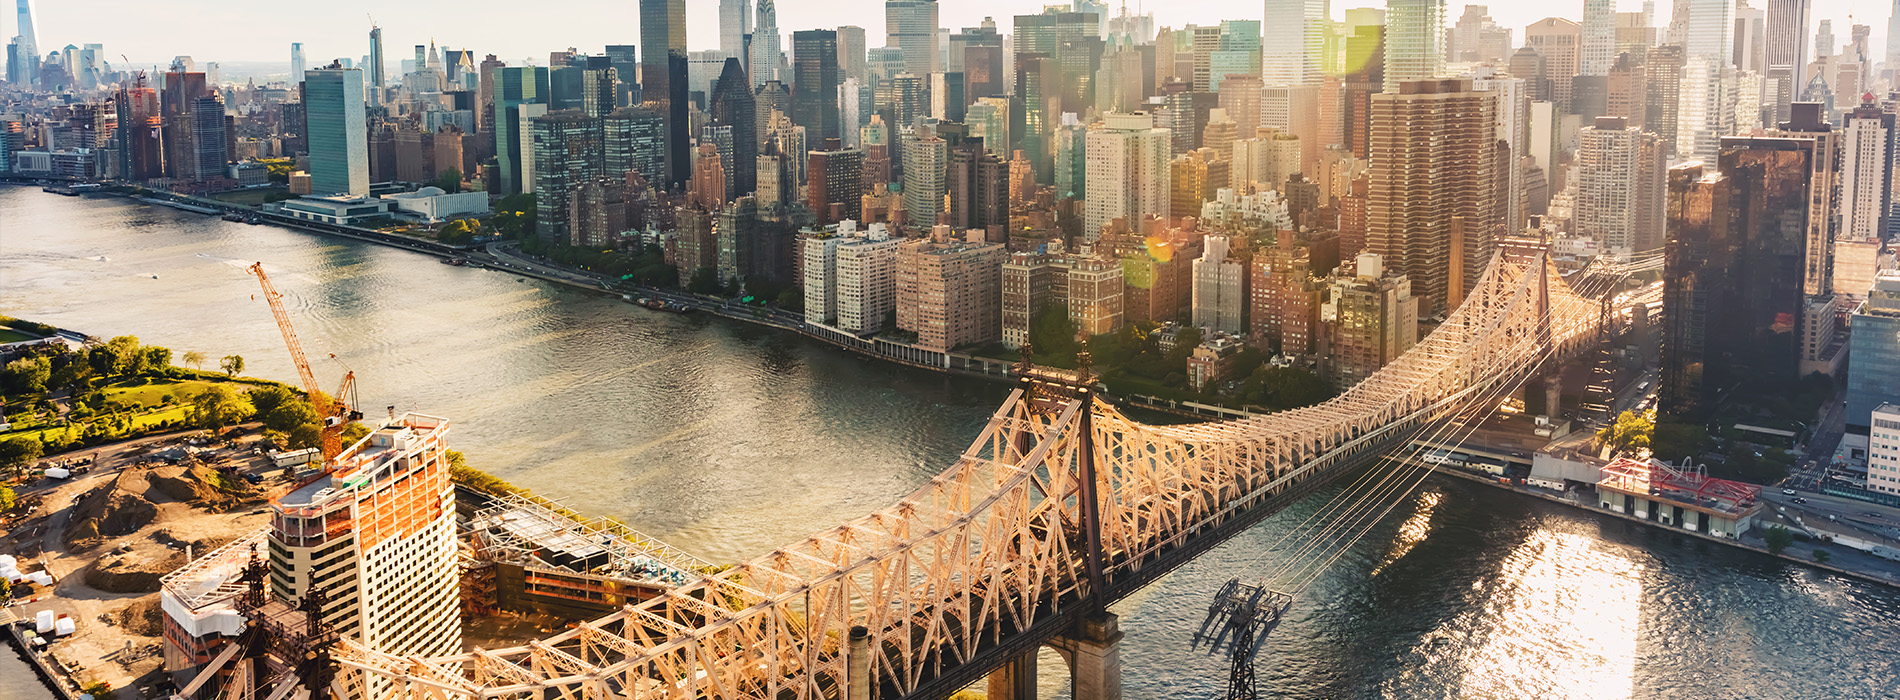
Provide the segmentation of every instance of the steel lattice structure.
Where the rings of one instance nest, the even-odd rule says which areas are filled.
[[[1267,502],[1300,497],[1353,457],[1388,449],[1399,436],[1446,418],[1481,397],[1514,387],[1552,360],[1597,343],[1605,318],[1601,304],[1570,289],[1541,253],[1506,250],[1495,257],[1463,305],[1413,349],[1357,386],[1319,406],[1234,421],[1163,427],[1132,421],[1085,389],[1064,393],[1025,378],[958,461],[902,501],[645,602],[526,645],[438,658],[395,657],[342,641],[334,653],[340,665],[331,688],[337,697],[584,699],[609,698],[838,698],[847,676],[845,641],[855,627],[869,630],[874,697],[925,697],[975,678],[1073,615],[1146,585],[1175,553],[1190,556],[1258,519],[1239,522]]]

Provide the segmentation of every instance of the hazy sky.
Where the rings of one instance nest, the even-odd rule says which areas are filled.
[[[366,53],[370,14],[383,28],[392,71],[413,45],[435,39],[441,46],[495,54],[512,63],[533,55],[543,65],[549,52],[571,46],[597,54],[605,44],[638,43],[637,0],[402,0],[275,0],[36,0],[42,51],[70,44],[102,43],[111,61],[125,53],[137,65],[167,62],[173,55],[189,54],[199,61],[288,61],[290,41],[302,42],[311,66],[339,57],[359,58]],[[865,27],[870,46],[882,46],[883,16],[881,0],[777,0],[780,32],[851,24]],[[1260,19],[1264,7],[1260,0],[1145,0],[1138,4],[1153,12],[1159,25],[1211,24],[1223,19]],[[1007,33],[1011,15],[1034,12],[1045,3],[1034,0],[942,0],[940,20],[945,27],[975,26],[984,16],[993,16]],[[1877,42],[1885,35],[1890,0],[1813,0],[1813,20],[1833,19],[1839,40],[1846,41],[1849,14],[1858,22],[1871,25]],[[1552,13],[1579,19],[1583,1],[1493,0],[1489,12],[1499,23],[1519,29]],[[689,49],[717,48],[717,0],[688,0]],[[1377,0],[1332,0],[1335,17],[1348,7],[1384,5]],[[1657,0],[1659,23],[1665,21],[1674,0]],[[1447,7],[1448,22],[1462,13],[1463,3],[1452,0]],[[1639,10],[1641,0],[1617,0],[1620,11]]]

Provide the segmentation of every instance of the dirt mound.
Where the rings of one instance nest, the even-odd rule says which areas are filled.
[[[258,502],[262,497],[256,490],[242,480],[202,465],[161,467],[151,471],[149,482],[157,492],[167,497],[218,512],[227,512]]]
[[[143,496],[151,487],[142,470],[126,470],[104,486],[84,494],[73,508],[70,521],[64,534],[68,546],[81,550],[89,548],[109,538],[130,534],[152,523],[158,515],[158,508]]]
[[[164,613],[161,608],[159,596],[154,595],[141,598],[113,614],[112,623],[131,634],[156,637],[162,634]]]
[[[182,552],[148,546],[124,552],[110,554],[97,561],[85,571],[85,582],[90,586],[102,591],[114,593],[133,593],[156,592],[160,587],[159,578],[185,564],[185,558]]]

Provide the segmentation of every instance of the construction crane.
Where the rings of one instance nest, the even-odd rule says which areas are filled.
[[[362,413],[355,408],[356,395],[354,373],[345,365],[344,376],[337,392],[331,396],[322,393],[282,301],[282,295],[276,290],[259,262],[246,269],[258,279],[297,370],[300,382],[313,409],[323,422],[320,438],[320,446],[324,470],[328,470],[330,461],[341,452],[341,434],[348,424],[362,418]],[[343,364],[332,353],[329,358]]]

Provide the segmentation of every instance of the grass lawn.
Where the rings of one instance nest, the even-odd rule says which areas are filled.
[[[230,203],[251,206],[255,207],[267,202],[280,200],[289,195],[287,189],[281,188],[260,188],[260,189],[218,193],[211,198]]]
[[[142,378],[118,382],[107,386],[104,391],[107,400],[148,408],[163,406],[163,397],[169,395],[174,397],[174,404],[181,405],[187,402],[190,397],[219,382],[193,379],[189,380],[147,379]]]
[[[8,327],[0,326],[0,344],[40,339],[39,338],[43,337],[38,335],[16,330]]]

